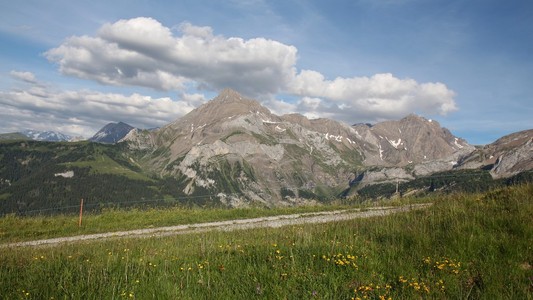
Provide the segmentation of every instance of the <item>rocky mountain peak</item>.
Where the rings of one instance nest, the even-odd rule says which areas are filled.
[[[218,96],[212,100],[229,101],[233,101],[238,100],[243,98],[243,96],[235,90],[234,90],[230,88],[226,88],[222,90],[221,90]]]
[[[432,120],[431,119],[427,119],[414,113],[411,113],[400,120],[409,121],[417,121],[430,122],[431,124]]]
[[[424,118],[415,114],[411,114],[400,120],[396,121],[386,121],[378,123],[370,127],[362,124],[352,126],[368,143],[376,145],[379,154],[367,162],[371,164],[382,165],[407,166],[405,165],[424,163],[436,160],[446,159],[448,163],[452,166],[456,163],[457,158],[454,157],[473,150],[471,146],[464,140],[454,136],[450,131],[445,128],[441,127],[439,123],[433,120]]]
[[[245,97],[234,90],[227,88],[222,90],[218,96],[193,110],[186,115],[170,124],[168,127],[174,130],[181,127],[194,126],[204,126],[225,120],[231,120],[239,116],[250,114],[259,114],[267,118],[272,115],[269,109],[261,105],[258,101]]]
[[[199,109],[202,113],[213,111],[217,114],[228,115],[238,115],[245,114],[258,111],[270,114],[270,111],[265,107],[261,105],[258,101],[245,97],[236,91],[232,89],[227,88],[222,90],[219,95],[212,100],[201,106]]]
[[[94,136],[89,139],[89,141],[101,143],[108,143],[112,144],[118,142],[128,134],[134,127],[128,124],[121,122],[116,123],[109,123],[99,130]]]

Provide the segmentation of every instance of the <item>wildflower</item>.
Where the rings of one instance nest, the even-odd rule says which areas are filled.
[[[441,278],[436,284],[437,288],[438,288],[442,291],[445,291],[445,287],[444,282]]]

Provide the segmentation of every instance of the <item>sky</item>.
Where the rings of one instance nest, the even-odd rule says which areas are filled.
[[[275,114],[300,113],[310,118],[327,117],[350,124],[398,120],[412,113],[437,121],[457,136],[479,145],[490,143],[507,134],[533,128],[533,0],[285,0],[281,1],[251,0],[210,1],[206,0],[154,1],[145,0],[87,1],[60,0],[44,1],[31,0],[17,1],[0,0],[0,133],[15,132],[27,129],[57,131],[74,136],[90,137],[108,123],[121,121],[139,128],[155,128],[174,121],[217,95],[221,89],[230,88],[259,101]]]

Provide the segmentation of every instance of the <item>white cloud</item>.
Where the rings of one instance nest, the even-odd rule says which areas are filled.
[[[263,102],[275,112],[297,112],[310,116],[335,118],[350,123],[362,121],[374,121],[400,118],[410,113],[433,114],[444,115],[457,109],[454,99],[454,92],[441,83],[420,83],[412,79],[401,79],[387,73],[364,77],[338,77],[332,80],[326,78],[322,73],[312,70],[296,70],[297,52],[296,47],[263,38],[247,39],[214,35],[212,27],[200,27],[185,22],[171,29],[151,18],[140,17],[104,24],[94,36],[74,36],[67,39],[63,44],[46,52],[45,56],[51,61],[56,62],[63,74],[94,80],[101,83],[112,85],[144,86],[160,90],[175,90],[181,92],[195,85],[200,89],[215,90],[231,87],[249,96],[269,99],[279,93],[300,97],[299,101],[290,103],[279,100],[270,100]]]
[[[33,73],[25,71],[16,71],[14,70],[10,72],[10,74],[13,78],[24,81],[30,83],[37,83],[37,82]]]
[[[323,116],[334,115],[347,122],[353,122],[358,119],[372,120],[400,118],[410,113],[415,112],[444,115],[457,109],[454,99],[455,94],[442,83],[425,83],[421,84],[411,79],[399,79],[390,74],[377,74],[371,77],[337,78],[333,80],[326,80],[323,75],[315,71],[303,70],[297,75],[289,86],[292,93],[303,97],[299,107],[305,111]],[[311,96],[315,99],[310,102]]]
[[[174,36],[171,30],[152,18],[135,18],[103,25],[95,37],[83,36],[70,37],[60,46],[46,52],[45,56],[50,60],[59,64],[60,71],[64,74],[97,81],[105,84],[118,85],[135,85],[167,90],[183,90],[185,82],[193,82],[211,89],[221,89],[229,86],[251,95],[278,92],[292,75],[296,59],[296,48],[271,40],[260,38],[245,40],[238,38],[226,38],[222,36],[214,36],[210,27],[198,27],[185,22],[179,28],[182,36]]]
[[[24,89],[19,89],[0,93],[0,132],[9,132],[27,129],[46,130],[55,130],[68,134],[89,137],[104,125],[110,122],[123,121],[133,126],[144,128],[150,128],[164,125],[184,115],[206,100],[199,94],[183,94],[181,100],[175,101],[169,98],[154,98],[135,93],[127,95],[86,90],[76,91],[59,91],[47,86],[32,84]]]
[[[206,39],[208,40],[213,38],[213,31],[211,27],[205,26],[206,27],[195,26],[190,23],[186,22],[185,22],[179,25],[178,28],[184,35],[189,36],[194,36],[200,38]]]

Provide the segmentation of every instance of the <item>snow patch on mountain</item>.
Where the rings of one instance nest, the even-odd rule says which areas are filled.
[[[458,143],[459,139],[456,137],[455,139],[454,137],[454,142],[455,146],[456,146],[460,149],[461,149],[464,147]]]
[[[396,141],[387,139],[387,140],[393,147],[397,149],[398,147],[402,142],[401,138],[400,138]]]
[[[21,133],[22,134],[33,140],[40,141],[48,141],[55,142],[66,141],[70,141],[74,139],[74,137],[57,132],[53,131],[44,131],[30,130],[26,130],[19,133]]]

